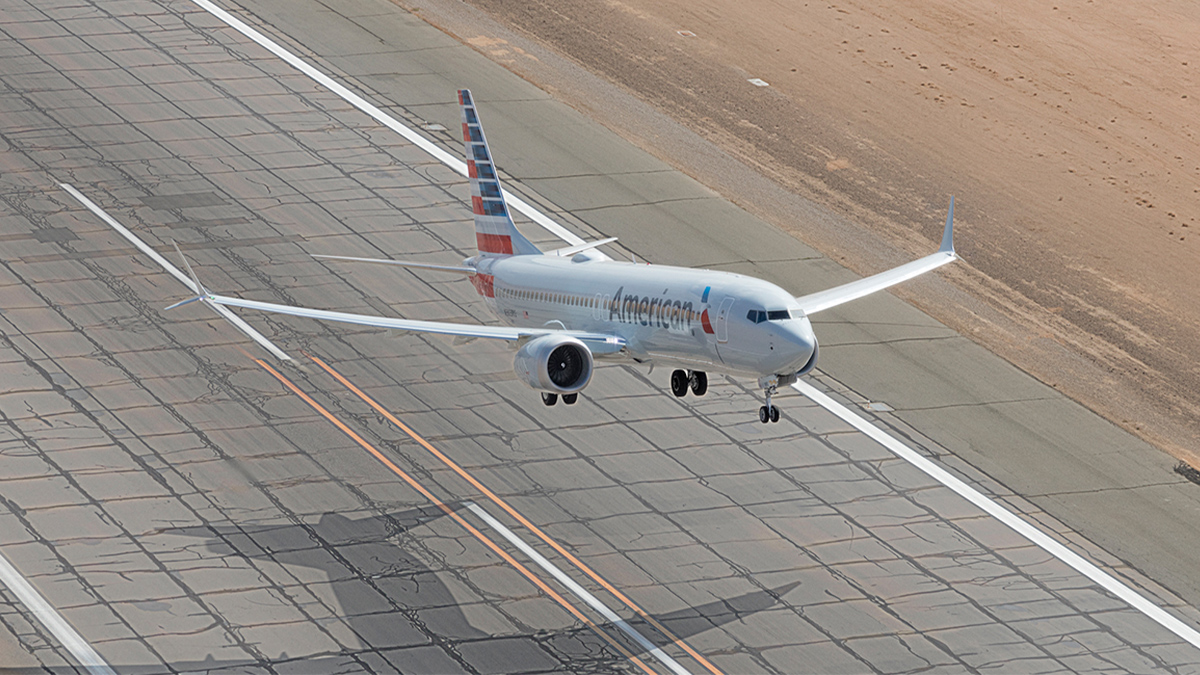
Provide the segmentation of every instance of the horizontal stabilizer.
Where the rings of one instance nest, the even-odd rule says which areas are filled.
[[[545,255],[552,256],[569,257],[581,252],[596,248],[603,245],[618,241],[617,236],[604,239],[580,244],[564,248],[546,252]]]
[[[476,272],[474,268],[402,261],[387,259],[378,259],[312,254],[313,258],[345,261],[389,265],[457,273],[475,276]]]

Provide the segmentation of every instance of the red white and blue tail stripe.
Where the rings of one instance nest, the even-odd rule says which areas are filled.
[[[492,160],[492,156],[484,135],[470,91],[463,88],[458,94],[462,115],[462,125],[478,249],[480,256],[498,256],[542,254],[537,248],[517,230],[509,214]]]

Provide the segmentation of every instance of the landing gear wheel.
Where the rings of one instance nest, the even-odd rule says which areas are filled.
[[[702,396],[707,392],[708,382],[706,373],[701,371],[692,371],[689,378],[689,382],[692,393],[696,396]]]
[[[577,393],[571,393],[562,395],[562,402],[566,405],[572,405],[576,403],[578,395]]]
[[[764,391],[766,404],[759,409],[759,418],[762,423],[778,423],[780,416],[780,410],[772,404],[772,396],[777,393],[777,383],[773,381],[768,381],[764,386]]]
[[[685,396],[688,390],[689,384],[689,379],[688,375],[685,371],[676,369],[672,372],[670,380],[671,391],[677,397],[681,398]]]
[[[555,406],[558,400],[558,395],[554,393],[547,393],[543,392],[541,395],[543,402],[545,406]]]

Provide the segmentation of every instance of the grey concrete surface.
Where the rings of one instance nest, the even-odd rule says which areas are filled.
[[[0,477],[0,547],[15,565],[111,664],[123,672],[639,672],[601,633],[661,673],[662,667],[568,594],[597,630],[586,626],[255,362],[266,354],[200,307],[161,311],[185,290],[56,186],[70,181],[161,252],[178,240],[209,287],[250,297],[422,318],[487,320],[472,288],[458,279],[320,263],[308,253],[391,255],[454,262],[473,246],[465,183],[399,138],[186,2],[7,2],[0,17]],[[506,347],[246,315],[298,361],[276,369],[444,503],[478,502],[692,671],[706,672],[701,664],[309,360],[306,351],[325,360],[724,672],[1198,672],[1200,653],[810,403],[789,397],[780,425],[759,426],[753,384],[715,377],[706,398],[671,398],[661,370],[605,365],[576,406],[548,409],[512,376]],[[743,267],[801,290],[844,278],[844,272],[420,20],[383,1],[349,3],[253,2],[248,19],[408,121],[455,127],[454,88],[471,86],[510,187],[559,214],[582,236],[620,235],[626,252],[657,262]],[[818,384],[851,405],[881,399],[896,410],[871,416],[1195,625],[1198,615],[1166,584],[1090,533],[1081,535],[1049,507],[1083,499],[995,476],[988,449],[1024,419],[1022,443],[1084,463],[1126,438],[890,297],[874,298],[819,325],[827,356]],[[6,593],[0,615],[23,659],[53,669],[71,660]],[[1134,494],[1151,516],[1180,481],[1151,463],[1105,493],[1114,505]],[[924,386],[937,377],[962,381],[956,391]],[[872,376],[881,384],[872,392],[847,385]],[[430,135],[457,153],[452,132]]]
[[[904,401],[936,392],[955,401],[967,415],[990,409],[991,417],[971,426],[980,431],[972,440],[972,461],[1003,482],[1025,489],[1071,527],[1100,542],[1195,605],[1200,601],[1200,590],[1194,570],[1200,567],[1200,549],[1177,545],[1195,531],[1200,508],[1195,487],[1174,475],[1175,461],[1128,434],[1111,433],[1107,424],[1042,386],[1038,390],[1070,407],[1072,424],[1061,425],[1048,415],[1037,422],[1003,410],[1004,398],[993,398],[992,377],[1014,383],[1009,367],[981,349],[958,351],[964,357],[946,367],[936,352],[887,355],[910,363],[896,369],[897,378],[878,371],[872,350],[905,338],[900,332],[908,325],[946,331],[945,327],[899,304],[879,305],[874,297],[817,317],[827,346],[841,325],[857,331],[879,326],[860,353],[857,342],[839,351],[845,360],[826,359],[826,370],[867,399]],[[850,247],[875,260],[874,270],[902,263],[907,258],[866,227],[787,190],[624,90],[594,75],[581,65],[466,4],[442,0],[402,0],[404,4],[451,33],[478,44],[480,51],[607,124],[623,137],[632,138],[713,185],[753,212],[771,211],[768,221],[786,224],[830,244],[835,252]],[[723,265],[770,278],[801,293],[854,277],[831,260],[820,258],[799,264],[772,264],[767,270],[748,263]],[[899,295],[961,306],[956,312],[974,313],[977,324],[1008,321],[979,300],[929,275],[896,290]],[[1029,347],[1015,350],[1061,369],[1078,371],[1084,379],[1103,377],[1048,334],[1029,333]],[[1156,495],[1151,500],[1129,493],[1137,508],[1125,508],[1114,492],[1130,485],[1123,478],[1130,473],[1146,476],[1145,466],[1155,467],[1144,492]],[[925,430],[950,448],[961,442],[953,410],[946,410],[939,422]],[[725,230],[729,240],[763,235],[761,225],[714,219],[712,230]],[[967,232],[959,232],[959,245],[968,252],[992,245]],[[673,259],[672,238],[664,238],[648,249],[663,259]],[[941,233],[941,221],[931,216],[927,229],[932,247]],[[1010,433],[1031,427],[1034,438],[1013,444]],[[1076,477],[1087,474],[1091,481],[1081,487]],[[1096,462],[1106,464],[1107,472],[1094,471]],[[1109,512],[1097,510],[1092,502],[1102,502]],[[1055,451],[1060,440],[1065,442],[1066,452]],[[958,275],[961,267],[939,274]],[[521,170],[537,175],[534,166]]]

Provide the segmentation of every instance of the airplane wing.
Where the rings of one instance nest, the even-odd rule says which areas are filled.
[[[348,313],[249,300],[215,294],[208,290],[201,282],[187,259],[179,249],[178,245],[171,242],[186,267],[196,295],[166,307],[165,311],[199,301],[212,307],[227,306],[315,319],[405,331],[449,335],[470,339],[483,338],[516,341],[548,334],[568,335],[584,342],[595,355],[615,354],[626,345],[625,339],[611,334],[548,328],[520,328],[504,326],[490,326],[414,320]]]
[[[865,296],[908,280],[958,259],[953,243],[953,207],[954,201],[952,196],[941,245],[938,252],[890,270],[827,290],[796,298],[807,316]]]
[[[196,298],[206,303],[296,316],[321,320],[414,332],[430,333],[470,338],[483,338],[515,341],[547,334],[558,334],[569,335],[585,343],[594,354],[608,354],[618,352],[625,344],[625,340],[615,335],[548,328],[522,328],[503,326],[491,326],[415,320],[348,313],[264,302],[207,293]]]

